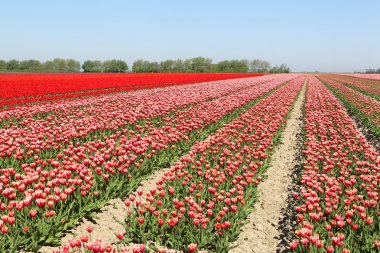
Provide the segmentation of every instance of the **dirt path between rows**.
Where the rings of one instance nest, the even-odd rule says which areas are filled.
[[[233,253],[265,253],[282,251],[278,245],[281,245],[281,220],[283,220],[283,212],[287,207],[288,189],[292,182],[291,174],[297,164],[297,159],[299,155],[300,138],[303,126],[303,114],[302,109],[305,101],[306,85],[304,85],[296,102],[288,120],[282,136],[282,142],[274,151],[272,158],[271,165],[266,173],[267,179],[258,185],[259,194],[258,199],[254,206],[254,212],[247,217],[249,223],[244,225],[237,241],[231,245],[233,248],[228,252]]]

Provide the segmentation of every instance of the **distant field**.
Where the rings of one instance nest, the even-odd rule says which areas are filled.
[[[380,80],[380,74],[343,74],[345,75],[355,77],[369,79]]]
[[[223,74],[175,73],[145,74],[16,74],[11,73],[7,74],[0,74],[0,106],[12,106],[32,102],[47,101],[71,98],[109,93],[114,92],[135,90],[185,84],[248,77],[259,76],[263,74]]]

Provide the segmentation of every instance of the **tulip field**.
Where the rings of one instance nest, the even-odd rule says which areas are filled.
[[[242,228],[250,224],[246,216],[255,212],[255,205],[260,198],[259,184],[271,179],[266,173],[272,167],[273,155],[287,138],[283,133],[288,121],[293,115],[296,101],[302,101],[299,128],[303,134],[297,137],[299,167],[289,169],[289,174],[298,173],[284,183],[288,186],[288,205],[283,207],[289,215],[290,230],[278,244],[283,244],[284,252],[352,252],[380,252],[380,158],[379,154],[380,128],[380,79],[379,75],[295,74],[188,74],[0,74],[0,252],[188,252],[253,252],[254,245],[240,246]],[[123,208],[114,222],[122,225],[120,231],[111,230],[95,237],[97,215],[116,198],[122,202]],[[85,232],[76,233],[85,219],[93,220],[94,225],[86,226]],[[280,230],[282,226],[276,219],[267,222]],[[149,177],[159,171],[165,171],[150,183]],[[149,190],[144,191],[139,188],[144,183],[150,184]],[[252,229],[261,224],[253,222]],[[238,241],[236,249],[232,245]]]
[[[305,145],[303,153],[305,157],[301,179],[300,191],[294,193],[300,203],[296,208],[298,228],[295,232],[297,239],[291,244],[291,248],[301,252],[375,252],[379,247],[380,225],[379,194],[380,162],[379,155],[359,133],[357,128],[337,99],[321,82],[314,77],[310,77],[305,108]]]
[[[200,82],[220,80],[243,77],[258,76],[263,74],[197,74],[185,73],[165,74],[160,74],[65,74],[0,74],[0,86],[1,90],[0,97],[0,107],[6,107],[6,108],[29,103],[39,103],[49,101],[53,101],[104,94],[108,94],[112,92],[128,91],[140,89],[145,89]]]

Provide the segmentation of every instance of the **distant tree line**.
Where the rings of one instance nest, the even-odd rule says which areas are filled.
[[[365,73],[372,74],[380,74],[380,68],[376,69],[366,69]]]
[[[91,73],[89,72],[96,73],[105,72],[109,73],[113,72],[114,73],[122,73],[128,71],[128,66],[126,62],[121,60],[117,60],[115,59],[113,60],[107,60],[102,62],[98,60],[86,60],[82,65],[83,72],[86,72]]]
[[[290,73],[289,67],[285,64],[273,66],[267,61],[258,59],[252,60],[224,60],[217,63],[213,63],[211,58],[197,57],[189,59],[165,60],[160,62],[143,60],[137,60],[133,63],[132,72],[139,73],[174,73],[178,72],[197,73],[208,73],[212,72],[227,73]],[[24,61],[13,60],[5,61],[0,59],[0,71],[5,72],[51,72],[74,73],[80,72],[93,73],[115,72],[120,73],[126,72],[130,69],[125,61],[116,59],[103,61],[95,60],[86,60],[81,66],[80,62],[73,59],[64,59],[56,58],[56,59],[43,62],[36,60],[22,60]]]
[[[80,62],[73,59],[62,59],[56,58],[56,59],[43,62],[36,60],[25,60],[21,61],[15,60],[3,61],[5,60],[0,60],[0,71],[5,72],[46,72],[69,73],[77,73],[82,71],[85,72],[125,72],[129,69],[127,63],[121,60],[107,60],[102,62],[100,61],[85,61],[81,66]]]
[[[167,60],[159,62],[152,62],[145,60],[138,60],[133,63],[132,72],[140,73],[145,72],[151,72],[155,73],[164,72],[183,72],[206,73],[210,72],[231,73],[245,73],[249,72],[258,73],[290,73],[290,68],[285,64],[277,65],[272,67],[268,61],[256,59],[251,61],[247,60],[224,60],[214,64],[210,58],[197,57],[191,59],[181,60],[183,59],[171,60]]]
[[[45,62],[41,62],[37,60],[25,60],[21,61],[15,60],[3,61],[5,60],[0,60],[0,71],[13,72],[56,72],[73,73],[81,71],[81,66],[80,62],[73,59],[61,59],[57,58],[53,60],[49,60]]]

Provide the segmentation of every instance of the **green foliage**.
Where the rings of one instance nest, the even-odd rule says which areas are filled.
[[[128,66],[126,62],[121,60],[114,59],[112,60],[107,60],[103,62],[102,62],[98,60],[86,60],[82,65],[83,72],[90,73],[88,72],[97,73],[103,72],[112,73],[123,73],[127,71],[128,70]]]
[[[150,63],[151,62],[147,61],[139,59],[140,60],[136,60],[133,64],[132,69],[133,72],[137,73],[144,72],[148,72],[145,70],[147,70]]]
[[[17,71],[19,68],[19,61],[15,60],[11,60],[7,62],[6,70],[11,71]]]
[[[125,61],[113,59],[114,60],[108,60],[103,62],[102,67],[103,65],[103,72],[116,73],[123,73],[127,71],[128,70],[128,66],[126,62]]]
[[[290,68],[285,64],[282,64],[278,67],[277,65],[271,68],[269,72],[272,73],[288,73],[290,72]]]
[[[160,66],[161,72],[175,72],[175,64],[176,64],[174,60],[165,60],[160,63]]]
[[[101,61],[97,60],[91,61],[93,60],[86,60],[82,65],[83,72],[89,72],[98,73],[103,71],[103,63]]]
[[[65,72],[80,72],[81,68],[80,62],[76,61],[72,59],[67,59],[69,60],[65,60]]]
[[[248,72],[248,61],[246,60],[225,60],[216,64],[216,66],[217,72],[232,73],[244,73]]]
[[[280,65],[280,67],[276,66],[272,68],[270,63],[267,61],[256,59],[252,61],[244,60],[223,60],[213,65],[212,60],[213,59],[200,57],[193,58],[184,60],[180,59],[174,60],[165,60],[158,63],[140,59],[134,62],[132,68],[132,72],[139,73],[149,73],[165,72],[174,73],[178,72],[197,73],[218,73],[216,72],[225,73],[245,73],[249,72],[254,73],[289,73],[290,71],[289,67],[285,64]]]
[[[366,69],[365,73],[370,74],[376,73],[380,73],[380,68],[376,69]]]
[[[73,59],[64,59],[56,58],[56,59],[42,63],[40,61],[32,59],[28,60],[19,61],[13,60],[8,61],[0,60],[0,71],[17,72],[80,72],[80,62]]]
[[[29,60],[25,60],[20,62],[19,65],[19,69],[22,71],[35,72],[40,70],[41,68],[41,64],[40,62],[36,60],[31,59]]]
[[[80,62],[73,59],[64,59],[56,58],[52,61],[46,61],[46,62],[42,64],[42,72],[56,72],[71,73],[75,73],[80,72]]]
[[[7,69],[7,65],[6,61],[2,60],[0,60],[0,71],[5,71]]]
[[[269,72],[271,68],[271,64],[267,61],[258,59],[252,60],[254,61],[249,62],[249,72],[258,73],[265,73]]]
[[[212,59],[203,57],[197,57],[189,59],[166,60],[159,62],[152,62],[145,60],[139,59],[133,62],[132,72],[137,73],[213,73],[248,73],[290,73],[289,67],[285,64],[278,66],[271,67],[271,64],[267,61],[256,59],[251,61],[245,60],[224,60],[217,63],[212,63]],[[104,72],[123,73],[128,71],[129,67],[125,61],[116,59],[108,60],[102,62],[98,60],[86,60],[81,66],[80,62],[73,59],[66,59],[57,58],[43,62],[33,59],[20,61],[15,60],[5,61],[0,59],[0,71],[13,72],[47,72],[70,73],[76,73],[82,70],[86,73],[99,73]]]
[[[223,61],[216,64],[212,64],[212,59],[208,58],[200,57],[193,58],[184,60],[180,59],[174,60],[167,60],[159,62],[150,62],[145,60],[139,59],[134,62],[132,67],[132,71],[136,73],[149,72],[161,72],[174,73],[178,72],[197,73],[223,72],[236,73],[243,73],[248,72],[248,66],[249,62],[246,60],[239,60]]]
[[[206,73],[211,71],[211,67],[212,61],[210,58],[198,57],[191,59],[191,70],[192,68],[193,72]]]

